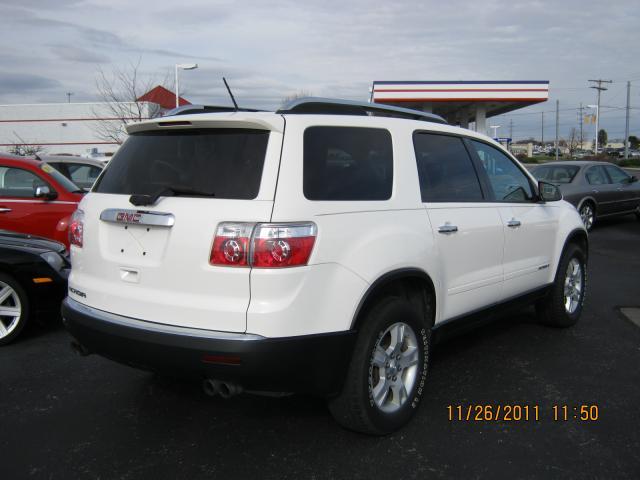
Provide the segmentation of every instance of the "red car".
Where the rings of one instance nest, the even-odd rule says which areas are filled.
[[[36,235],[59,241],[69,247],[68,232],[69,220],[85,192],[48,164],[39,160],[5,154],[0,154],[0,229]]]

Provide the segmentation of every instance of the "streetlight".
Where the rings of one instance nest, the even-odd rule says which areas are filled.
[[[595,145],[594,154],[598,156],[598,143],[599,123],[599,109],[598,105],[587,105],[587,108],[591,108],[596,110],[596,126],[595,131],[596,129],[595,140]]]
[[[493,137],[494,139],[497,138],[497,130],[502,126],[498,125],[492,125],[488,128],[494,129],[493,133]]]
[[[176,103],[176,107],[179,107],[179,82],[178,71],[179,69],[186,70],[193,70],[198,68],[198,64],[175,64],[175,91]]]

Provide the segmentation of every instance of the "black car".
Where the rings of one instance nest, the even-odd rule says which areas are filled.
[[[58,316],[62,299],[66,296],[67,282],[70,266],[64,245],[54,241],[24,234],[0,230],[0,345],[7,344],[17,337],[30,319],[44,319]]]

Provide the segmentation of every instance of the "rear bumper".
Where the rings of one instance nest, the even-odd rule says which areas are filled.
[[[256,335],[213,331],[173,326],[138,320],[113,314],[86,306],[67,297],[62,304],[62,314],[66,328],[88,351],[137,368],[182,376],[216,379],[241,384],[245,389],[278,392],[301,392],[328,395],[338,393],[341,389],[355,339],[355,333],[350,331],[304,336],[277,338],[268,338]]]

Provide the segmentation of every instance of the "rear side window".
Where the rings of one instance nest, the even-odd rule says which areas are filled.
[[[152,195],[169,187],[186,190],[212,193],[215,198],[234,199],[252,199],[258,196],[269,135],[269,131],[242,129],[195,129],[185,130],[141,132],[131,135],[120,148],[95,186],[94,191],[99,193]]]
[[[310,200],[348,201],[379,200],[386,200],[391,197],[393,180],[393,162],[392,141],[390,132],[384,129],[349,127],[318,126],[306,128],[304,135],[303,188],[305,197]]]
[[[420,132],[416,132],[413,137],[422,199],[423,202],[459,202],[482,201],[483,197],[479,181],[474,167],[461,138],[450,136]]]
[[[539,180],[559,184],[567,184],[572,182],[579,169],[579,166],[573,166],[564,165],[560,166],[548,166],[540,167],[533,172],[535,177]]]

